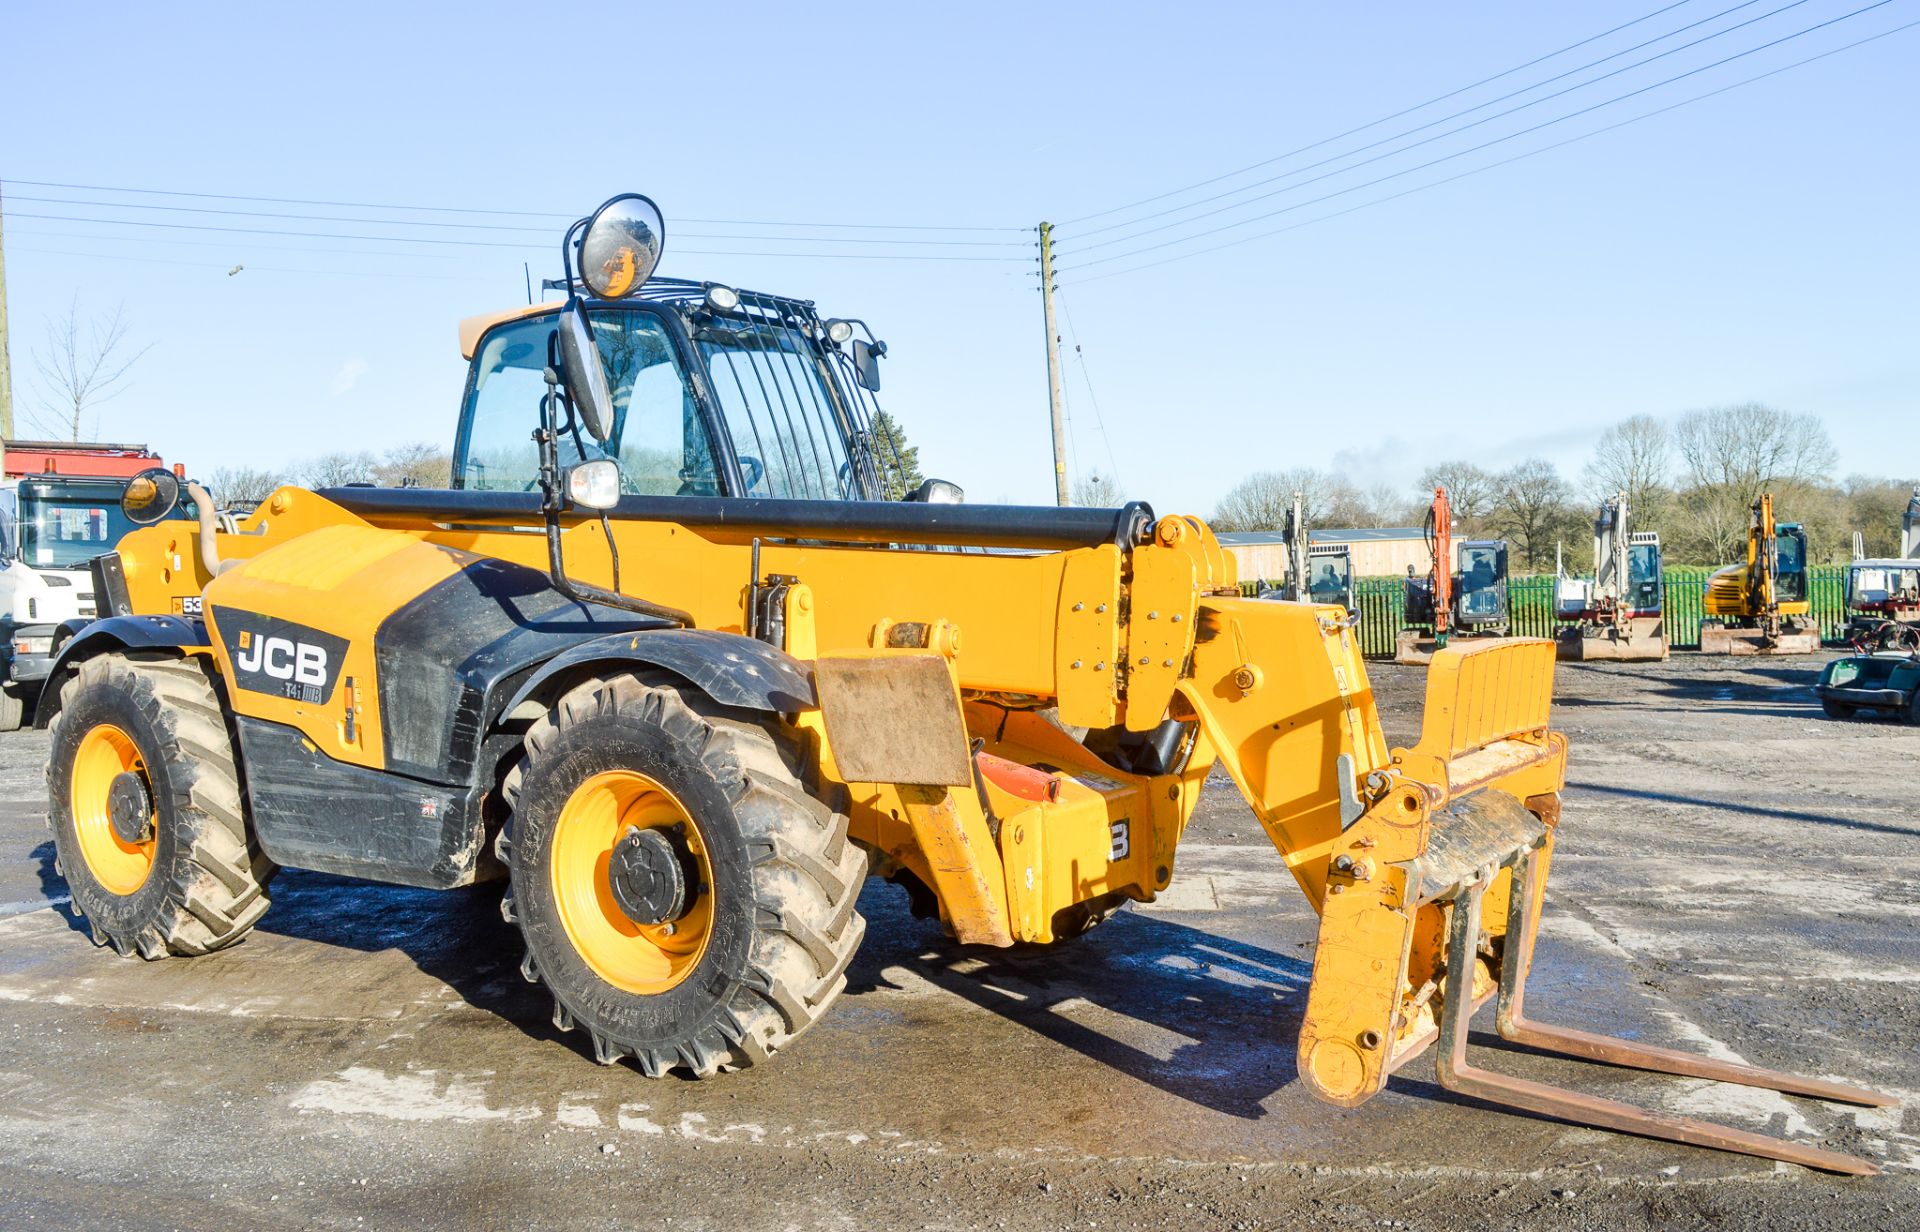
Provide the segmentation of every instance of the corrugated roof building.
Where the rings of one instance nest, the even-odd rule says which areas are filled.
[[[1423,529],[1416,527],[1312,530],[1309,535],[1310,546],[1346,546],[1352,555],[1354,577],[1404,576],[1410,564],[1418,574],[1427,572],[1432,564]],[[1229,532],[1217,535],[1224,550],[1235,558],[1242,581],[1284,581],[1287,571],[1287,555],[1284,537],[1279,531]]]

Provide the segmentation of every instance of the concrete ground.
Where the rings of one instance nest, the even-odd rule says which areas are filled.
[[[515,970],[521,952],[490,888],[437,895],[288,871],[273,884],[274,907],[244,945],[209,958],[146,963],[92,947],[69,914],[43,822],[43,734],[0,736],[0,1226],[117,1228],[622,1227],[729,1228],[1913,1228],[1920,1209],[1920,729],[1823,718],[1807,690],[1818,660],[1708,660],[1686,655],[1664,665],[1561,665],[1557,720],[1574,741],[1570,786],[1530,1008],[1550,1020],[1875,1086],[1900,1096],[1902,1109],[1862,1110],[1501,1050],[1488,1032],[1479,1059],[1509,1071],[1854,1152],[1883,1164],[1886,1175],[1861,1181],[1502,1112],[1445,1095],[1422,1064],[1356,1111],[1319,1105],[1296,1082],[1294,1050],[1316,921],[1228,782],[1215,781],[1164,901],[1120,915],[1083,940],[1040,955],[961,950],[909,915],[899,893],[875,882],[861,903],[872,924],[847,995],[819,1028],[769,1067],[698,1084],[594,1065]],[[1381,664],[1373,676],[1395,742],[1414,737],[1424,671]]]

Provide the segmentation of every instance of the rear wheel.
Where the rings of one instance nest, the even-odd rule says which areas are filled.
[[[1907,722],[1916,726],[1920,726],[1920,686],[1917,686],[1909,696],[1906,711]]]
[[[0,732],[9,732],[18,730],[23,724],[25,712],[24,699],[9,685],[0,685]]]
[[[1845,703],[1829,699],[1822,699],[1822,708],[1827,717],[1842,720],[1852,718],[1856,712],[1856,707]]]
[[[248,834],[232,747],[213,683],[196,660],[134,661],[115,653],[88,660],[64,690],[60,712],[52,726],[48,769],[49,819],[60,869],[96,943],[147,958],[202,954],[233,944],[246,934],[269,906],[264,889],[276,870]]]
[[[759,722],[663,683],[623,674],[587,681],[566,693],[526,736],[526,756],[504,783],[513,812],[499,851],[512,876],[504,913],[520,925],[528,949],[522,974],[545,985],[555,1000],[555,1026],[584,1028],[603,1065],[630,1055],[649,1077],[679,1068],[701,1077],[763,1061],[817,1021],[845,986],[845,971],[866,929],[854,906],[868,868],[865,853],[847,838],[847,819],[808,795],[782,756],[776,736]]]

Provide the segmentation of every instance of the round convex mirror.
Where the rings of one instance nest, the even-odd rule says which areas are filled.
[[[172,472],[164,468],[149,468],[130,478],[122,494],[120,504],[123,515],[132,523],[143,526],[155,524],[170,515],[178,503],[180,495],[180,481]]]
[[[637,291],[650,277],[661,256],[664,244],[664,223],[660,211],[650,199],[638,194],[625,194],[609,200],[590,218],[579,251],[579,272],[583,283],[594,296],[605,299],[620,299]]]

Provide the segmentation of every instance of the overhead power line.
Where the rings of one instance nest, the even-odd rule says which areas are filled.
[[[175,213],[262,218],[395,227],[415,227],[556,235],[555,228],[420,220],[404,220],[147,204],[106,202],[96,200],[11,194],[9,200],[48,204],[129,210],[165,211]],[[948,246],[1030,247],[1030,242],[998,240],[953,240],[802,236],[776,236],[687,232],[681,235],[688,238],[741,241]]]
[[[1636,124],[1918,27],[1919,19],[1817,54],[1614,123],[1528,151],[1324,215],[1151,262],[1096,274],[1063,284],[1063,289],[1139,272],[1326,222],[1487,172]]]
[[[1068,220],[1059,225],[1065,227],[1153,203],[1226,180],[1321,147],[1397,119],[1525,70],[1683,6],[1693,0],[1677,0],[1642,16],[1493,75],[1310,144],[1186,186],[1132,202]]]
[[[1761,0],[1744,0],[1740,3],[1657,36],[1463,109],[1287,171],[1183,204],[1079,233],[1087,237],[1129,227],[1252,191],[1256,188],[1300,175],[1416,134],[1510,100],[1633,53],[1754,5]],[[1429,142],[1502,117],[1642,66],[1653,61],[1725,35],[1808,2],[1808,0],[1793,0],[1789,4],[1756,18],[1726,28],[1682,46],[1575,85],[1521,106],[1429,138]],[[1213,215],[1262,198],[1256,197],[1217,210],[1148,230],[1102,242],[1108,245]],[[1386,157],[1428,142],[1420,142],[1381,156]],[[1343,169],[1350,170],[1368,163],[1362,162]]]
[[[242,195],[27,180],[10,178],[5,182],[32,187],[275,204],[520,217],[571,221],[581,216],[577,214],[468,207],[428,206],[412,204],[373,203]],[[999,226],[824,222],[685,218],[679,220],[702,225],[791,227],[876,230],[1022,232],[1030,228]]]
[[[1436,166],[1565,122],[1802,37],[1893,3],[1894,0],[1878,1],[1704,65],[1528,127],[1437,158],[1314,198],[1203,231],[1133,250],[1083,261],[1063,269],[1063,273],[1191,242],[1311,206]]]
[[[108,219],[52,214],[8,212],[8,218],[115,226],[213,232],[231,234],[281,236],[373,242],[509,249],[524,251],[549,251],[552,245],[523,242],[364,234],[346,234],[297,230],[229,227],[206,224],[171,223],[149,220]],[[1026,262],[1026,257],[946,254],[745,252],[729,250],[708,250],[676,248],[675,252],[686,255],[811,258],[821,259],[1004,262]],[[725,237],[749,240],[753,237]]]
[[[427,274],[395,271],[324,268],[320,269],[248,265],[236,272],[253,273],[265,272],[461,281],[483,281],[480,275]],[[10,251],[98,259],[120,262],[156,263],[219,271],[230,267],[223,261],[197,261],[108,253],[9,245]]]
[[[1810,0],[1791,0],[1787,4],[1758,16],[1682,45],[1610,71],[1601,75],[1493,114],[1375,155],[1299,182],[1191,216],[1125,235],[1099,241],[1063,252],[1063,257],[1075,252],[1085,252],[1146,237],[1251,205],[1256,202],[1301,189],[1388,159],[1435,142],[1532,108],[1686,50],[1808,3]],[[1376,142],[1369,145],[1261,182],[1263,184],[1285,179],[1345,158],[1382,143]],[[1421,130],[1415,129],[1385,140],[1392,140]],[[1469,109],[1456,115],[1465,115],[1476,109]],[[1758,50],[1773,44],[1763,44]],[[1755,0],[1746,0],[1750,5]]]

